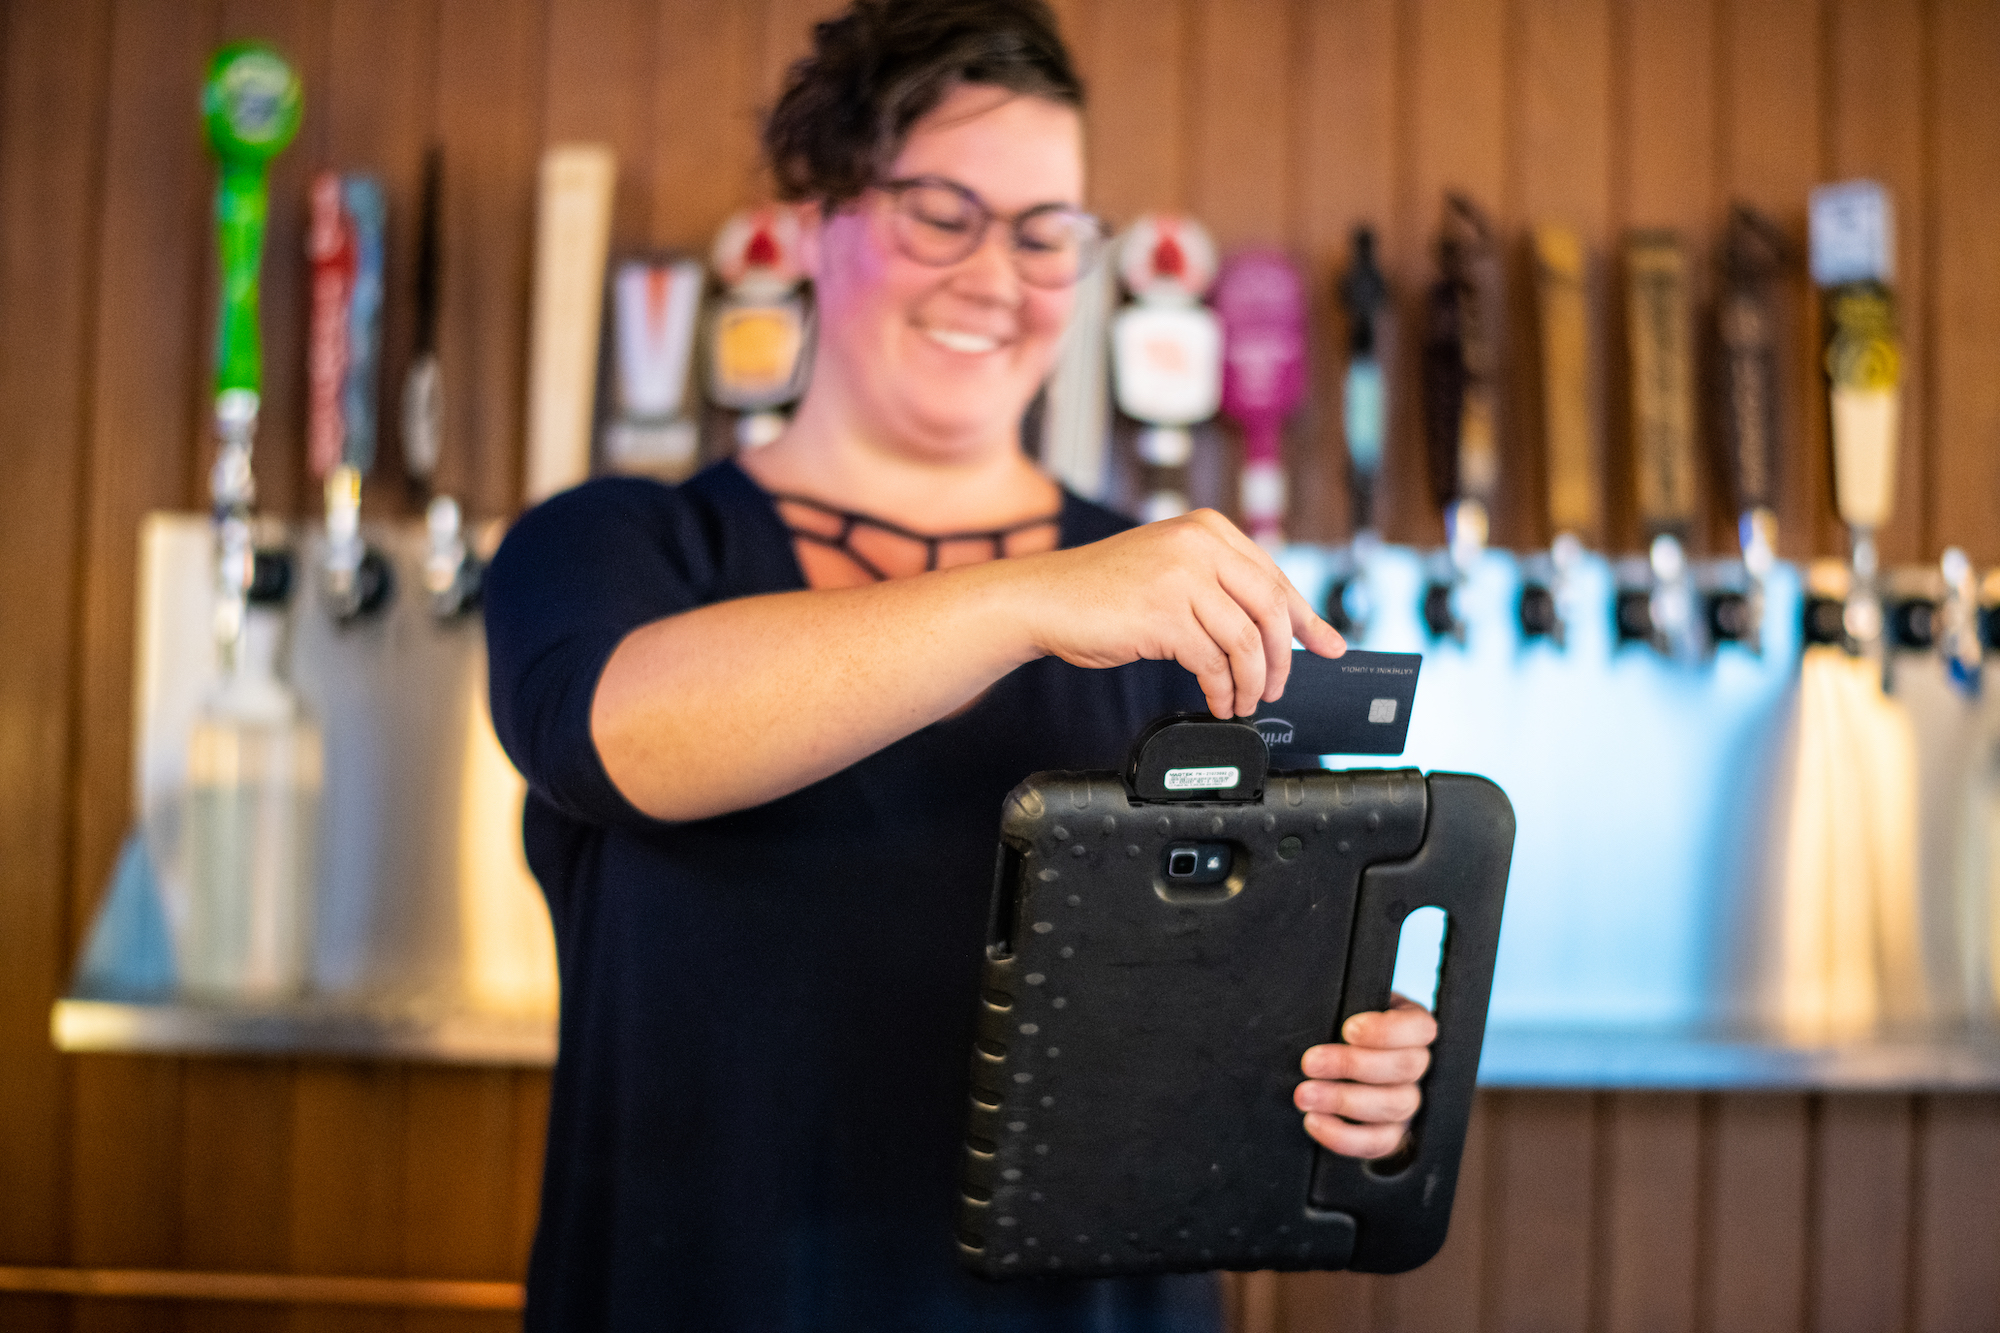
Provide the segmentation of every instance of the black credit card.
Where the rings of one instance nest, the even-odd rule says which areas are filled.
[[[1404,750],[1422,654],[1350,650],[1338,658],[1325,658],[1303,650],[1294,650],[1286,688],[1280,700],[1260,704],[1252,720],[1274,756],[1365,755],[1398,755]]]

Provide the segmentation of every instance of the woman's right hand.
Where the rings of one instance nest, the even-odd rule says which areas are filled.
[[[1335,656],[1346,650],[1343,638],[1315,612],[1267,553],[1216,511],[1206,509],[1132,529],[1086,546],[1003,562],[1025,593],[1026,632],[1035,650],[1083,667],[1113,667],[1140,659],[1175,660],[1196,676],[1212,713],[1218,717],[1247,716],[1282,693],[1289,671],[1293,637],[1319,656]]]

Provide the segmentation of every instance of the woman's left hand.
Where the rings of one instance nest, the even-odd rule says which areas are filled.
[[[1305,1131],[1316,1141],[1334,1153],[1365,1159],[1386,1157],[1400,1149],[1420,1101],[1418,1082],[1430,1063],[1429,1045],[1436,1039],[1437,1025],[1429,1010],[1396,993],[1387,1011],[1354,1014],[1342,1028],[1342,1042],[1313,1046],[1306,1051],[1301,1062],[1306,1079],[1295,1090],[1294,1103],[1304,1114]]]

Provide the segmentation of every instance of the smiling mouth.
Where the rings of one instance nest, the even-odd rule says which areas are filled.
[[[927,327],[922,331],[934,343],[957,352],[969,354],[980,354],[998,350],[1002,344],[1000,340],[992,336],[960,330]]]

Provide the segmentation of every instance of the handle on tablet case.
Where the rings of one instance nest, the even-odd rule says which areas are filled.
[[[1436,1010],[1439,1030],[1408,1147],[1396,1157],[1372,1164],[1317,1149],[1308,1202],[1317,1210],[1349,1214],[1357,1226],[1351,1269],[1401,1273],[1426,1261],[1443,1245],[1474,1093],[1515,828],[1513,808],[1499,787],[1477,776],[1436,772],[1429,777],[1426,840],[1409,861],[1371,866],[1362,875],[1338,1021],[1387,1006],[1403,921],[1412,910],[1435,905],[1447,914]]]

